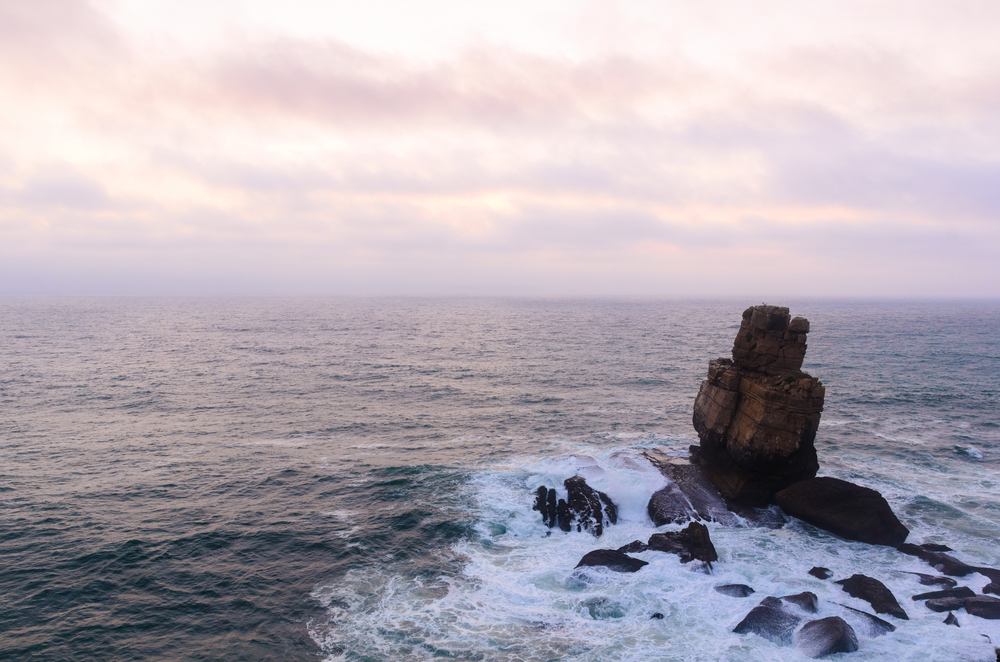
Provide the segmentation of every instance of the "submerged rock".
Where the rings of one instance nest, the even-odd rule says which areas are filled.
[[[635,572],[648,564],[648,562],[636,559],[616,550],[606,549],[600,549],[589,552],[581,559],[575,568],[586,567],[606,567],[615,572],[625,572],[630,573]]]
[[[828,568],[822,567],[814,567],[807,573],[822,580],[828,579],[834,575]]]
[[[786,644],[791,644],[793,631],[802,618],[787,610],[780,599],[775,597],[767,597],[758,606],[753,608],[741,622],[732,631],[739,634],[754,633],[777,643]]]
[[[727,584],[727,585],[714,586],[714,590],[724,595],[732,597],[742,598],[747,597],[755,593],[753,588],[744,584]]]
[[[896,547],[904,541],[909,532],[898,520],[886,501],[877,491],[831,477],[820,477],[801,481],[775,494],[775,500],[785,513],[850,540]]]
[[[771,502],[775,493],[799,481],[815,476],[818,466],[814,441],[825,397],[825,389],[820,381],[801,371],[810,323],[803,318],[790,318],[788,308],[760,305],[746,309],[732,349],[732,359],[710,360],[707,379],[702,383],[694,405],[693,420],[700,442],[697,462],[724,498],[752,506],[764,506]]]
[[[854,627],[864,635],[870,638],[874,638],[895,631],[896,627],[892,624],[876,616],[860,610],[838,603],[833,603],[847,611],[845,612],[854,624]]]
[[[679,554],[681,563],[687,563],[696,559],[710,564],[718,559],[718,555],[711,541],[707,527],[697,522],[692,522],[685,529],[675,532],[668,532],[653,534],[648,541],[648,549]]]
[[[811,621],[802,627],[794,636],[794,645],[804,654],[813,658],[817,658],[838,653],[853,652],[859,650],[858,640],[854,630],[848,623],[838,616],[832,616],[827,618]]]
[[[661,620],[665,618],[663,614],[659,612],[656,612],[651,615],[650,619]]]
[[[913,601],[947,598],[963,598],[972,597],[976,594],[968,587],[959,587],[942,590],[923,593],[912,596]]]
[[[907,621],[908,617],[891,592],[886,586],[876,579],[855,573],[851,578],[837,581],[849,595],[869,602],[876,613],[891,615]]]
[[[1000,598],[996,598],[991,596],[981,595],[965,599],[964,604],[965,609],[969,614],[983,618],[993,620],[1000,619]]]
[[[809,613],[816,613],[818,610],[818,598],[813,592],[803,592],[795,595],[782,596],[781,599],[786,602],[792,604]]]

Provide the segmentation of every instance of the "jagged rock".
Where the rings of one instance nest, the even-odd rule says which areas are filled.
[[[972,597],[976,594],[968,587],[959,587],[942,590],[923,593],[912,596],[913,601],[946,598],[963,598]]]
[[[817,658],[838,653],[853,652],[858,650],[859,646],[857,637],[854,630],[848,623],[838,616],[832,616],[827,618],[811,621],[805,624],[794,636],[794,646],[808,657]]]
[[[891,592],[886,586],[876,579],[855,573],[851,578],[837,581],[849,595],[869,602],[876,613],[883,614],[888,614],[907,621],[908,617]]]
[[[824,580],[829,578],[833,576],[833,574],[828,568],[822,567],[813,567],[809,572],[809,574],[820,579]]]
[[[960,624],[956,616],[952,612],[948,612],[948,614],[943,622],[946,624],[953,625],[960,628]]]
[[[774,498],[784,512],[846,539],[895,547],[904,541],[909,532],[898,520],[885,500],[877,491],[831,477],[820,477],[801,481],[777,493]]]
[[[956,586],[956,580],[943,576],[936,576],[913,572],[907,572],[907,574],[911,574],[917,576],[919,579],[919,583],[923,585],[942,585],[950,588]]]
[[[818,598],[813,592],[803,592],[798,594],[783,596],[780,598],[784,601],[797,606],[803,610],[810,613],[816,613],[818,610]]]
[[[854,627],[867,637],[874,638],[895,631],[896,627],[890,623],[876,616],[860,610],[838,603],[833,603],[844,609],[849,618],[853,621]]]
[[[629,543],[628,544],[617,549],[618,552],[627,553],[640,553],[645,551],[648,549],[648,545],[641,541],[637,540]]]
[[[589,552],[581,559],[575,568],[586,567],[606,567],[615,572],[626,572],[630,573],[635,572],[648,564],[648,562],[630,557],[623,553],[616,550],[604,549],[600,549]]]
[[[780,599],[775,597],[767,597],[758,606],[753,608],[741,622],[732,631],[739,634],[753,633],[780,644],[792,644],[792,632],[801,620],[801,618],[787,610]]]
[[[551,528],[557,526],[564,531],[570,531],[575,527],[577,531],[587,530],[596,536],[602,535],[605,524],[617,524],[617,507],[605,493],[593,490],[581,476],[575,476],[564,481],[564,486],[567,490],[568,496],[566,500],[556,498],[555,489],[540,486],[537,490],[533,510],[541,512],[543,522]]]
[[[943,598],[930,599],[925,602],[925,604],[931,611],[940,612],[953,611],[962,608],[966,602],[962,599],[953,597],[947,597]]]
[[[652,550],[679,554],[681,563],[687,563],[695,559],[703,561],[710,564],[718,559],[718,555],[712,543],[706,526],[696,522],[692,522],[685,529],[675,532],[668,532],[653,534],[648,541],[648,548]]]
[[[710,360],[707,378],[702,384],[694,405],[693,423],[701,441],[697,461],[724,498],[754,506],[768,505],[775,493],[796,482],[815,476],[818,466],[814,443],[826,390],[820,381],[802,372],[801,366],[805,353],[808,322],[802,318],[791,320],[787,308],[762,305],[746,309],[733,349],[733,359]]]
[[[742,598],[750,596],[755,592],[753,588],[744,584],[727,584],[727,585],[714,586],[714,590],[724,595],[732,597]]]
[[[991,596],[980,595],[965,599],[964,604],[965,610],[970,614],[986,619],[995,620],[1000,618],[1000,598],[996,598]]]

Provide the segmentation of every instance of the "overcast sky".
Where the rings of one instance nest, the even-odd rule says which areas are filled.
[[[1000,3],[955,1],[715,2],[402,1],[0,0],[0,294],[277,294],[487,294],[526,295],[998,297],[1000,289]]]

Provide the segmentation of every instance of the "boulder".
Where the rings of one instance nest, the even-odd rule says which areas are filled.
[[[963,608],[965,602],[963,599],[951,597],[930,599],[925,602],[925,605],[931,610],[937,612],[949,612]]]
[[[648,541],[648,549],[653,550],[679,554],[681,563],[687,563],[696,559],[710,564],[718,559],[718,555],[711,541],[707,527],[703,524],[696,522],[692,522],[685,529],[675,532],[668,532],[653,534]]]
[[[983,618],[993,620],[1000,619],[1000,598],[996,598],[991,596],[980,595],[965,599],[964,604],[965,609],[969,614]]]
[[[945,598],[963,598],[972,597],[976,594],[969,587],[959,587],[923,593],[912,596],[913,601]]]
[[[556,498],[556,492],[554,488],[539,487],[536,492],[535,502],[532,508],[541,513],[543,522],[551,528],[557,526],[564,531],[569,532],[575,527],[578,532],[585,530],[599,537],[607,524],[617,524],[617,507],[605,493],[593,490],[581,476],[575,476],[563,482],[569,497],[565,500]]]
[[[976,568],[965,563],[954,557],[947,554],[936,552],[923,552],[918,556],[940,572],[946,575],[962,577],[972,573],[977,572]]]
[[[831,477],[818,477],[799,482],[775,494],[775,500],[785,513],[850,540],[896,547],[905,540],[909,532],[898,520],[885,500],[877,491]]]
[[[919,556],[924,553],[946,552],[954,550],[944,545],[929,543],[923,544],[903,543],[897,546],[897,550],[903,553],[914,556]]]
[[[624,572],[631,573],[637,571],[649,563],[640,559],[636,559],[616,550],[604,549],[600,549],[589,552],[581,559],[575,568],[586,567],[606,567],[615,572]]]
[[[660,612],[656,612],[651,615],[650,619],[653,620],[653,619],[658,620],[662,620],[666,617],[661,613]]]
[[[1000,583],[995,582],[991,582],[985,586],[982,591],[985,594],[989,594],[1000,595]]]
[[[946,617],[943,622],[946,624],[953,625],[960,628],[960,623],[954,613],[949,611]]]
[[[740,523],[718,491],[698,465],[693,463],[687,458],[680,458],[667,455],[655,449],[650,449],[643,452],[643,456],[653,464],[670,482],[667,486],[653,495],[647,506],[649,516],[656,526],[672,523],[681,523],[691,520],[715,521],[728,526],[736,526]]]
[[[727,585],[714,586],[714,590],[724,595],[732,597],[742,598],[747,597],[754,593],[754,589],[747,585],[743,584],[727,584]]]
[[[722,358],[710,362],[707,378],[702,384],[694,404],[693,423],[701,441],[697,460],[704,472],[725,499],[753,506],[764,506],[771,502],[775,493],[796,482],[815,476],[818,466],[814,442],[824,402],[825,389],[820,381],[801,371],[809,325],[804,318],[791,319],[787,308],[759,305],[747,309],[734,342],[731,360]]]
[[[809,613],[816,613],[818,610],[818,598],[813,592],[803,592],[798,594],[783,596],[781,599],[786,602],[792,604]]]
[[[628,554],[631,553],[640,553],[645,551],[648,549],[648,545],[641,541],[637,540],[629,543],[617,549],[617,551]]]
[[[895,631],[896,627],[890,623],[869,613],[838,603],[833,603],[845,610],[845,614],[852,623],[856,630],[870,638],[874,638]]]
[[[809,574],[820,579],[829,579],[833,574],[828,568],[820,567],[814,567],[809,570]]]
[[[758,606],[753,608],[741,622],[732,631],[739,634],[753,633],[780,644],[791,644],[793,631],[801,620],[798,616],[787,610],[780,599],[775,597],[767,597]]]
[[[669,484],[652,495],[647,505],[647,511],[650,518],[656,527],[672,523],[682,523],[696,518],[696,514],[683,494],[675,484]]]
[[[854,630],[848,623],[838,616],[833,616],[808,622],[794,635],[794,645],[805,655],[812,658],[817,658],[838,653],[853,652],[858,650],[859,646],[857,637]]]
[[[851,578],[837,581],[849,595],[869,602],[876,613],[883,614],[888,614],[907,621],[908,617],[891,592],[886,586],[876,579],[855,573]]]

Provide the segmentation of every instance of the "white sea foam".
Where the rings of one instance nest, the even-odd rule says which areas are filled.
[[[780,530],[708,526],[720,557],[711,575],[694,563],[682,565],[676,555],[650,551],[634,555],[650,564],[634,574],[618,574],[601,569],[573,570],[580,558],[592,549],[618,547],[680,525],[655,528],[645,515],[646,500],[666,481],[638,452],[620,449],[590,454],[579,452],[546,459],[521,458],[472,476],[464,491],[475,512],[478,537],[458,543],[452,551],[466,560],[460,574],[438,581],[369,569],[353,571],[331,586],[318,588],[313,595],[329,608],[329,622],[312,624],[311,633],[333,660],[374,659],[429,659],[442,656],[484,660],[806,660],[804,654],[753,635],[735,635],[731,629],[764,597],[812,591],[820,598],[820,613],[802,620],[838,615],[860,627],[856,617],[834,603],[870,612],[870,605],[843,592],[839,584],[810,577],[808,570],[815,565],[829,567],[837,579],[860,573],[878,578],[889,587],[909,615],[909,622],[885,616],[898,630],[874,639],[859,632],[860,650],[844,659],[928,662],[994,660],[996,655],[981,633],[1000,643],[1000,624],[957,612],[962,628],[944,625],[943,616],[908,598],[929,589],[904,571],[934,573],[925,563],[885,547],[847,542],[794,520]],[[622,518],[598,540],[589,534],[547,529],[531,506],[538,485],[562,487],[562,481],[578,473],[618,503]],[[758,591],[747,599],[732,598],[713,591],[715,585],[744,582]],[[987,578],[972,574],[963,584],[980,593]],[[665,615],[662,620],[650,619],[655,612]]]

